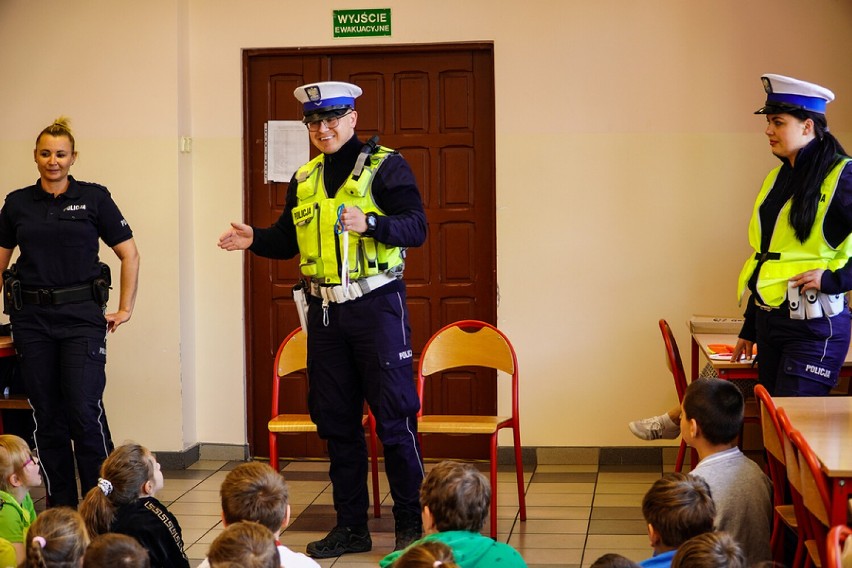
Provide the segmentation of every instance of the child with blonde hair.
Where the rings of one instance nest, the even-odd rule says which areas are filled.
[[[79,568],[84,554],[89,542],[89,537],[82,518],[78,512],[68,507],[56,507],[43,512],[29,528],[26,539],[26,567],[31,568]]]
[[[17,559],[22,560],[25,556],[24,542],[27,529],[37,519],[33,501],[29,492],[30,488],[42,485],[42,478],[37,458],[33,456],[27,443],[18,436],[6,434],[0,436],[0,502],[0,537],[10,543],[15,552]]]
[[[102,464],[98,484],[87,493],[80,510],[90,534],[94,536],[108,532],[122,533],[135,538],[148,550],[152,567],[189,568],[189,563],[185,555],[181,529],[177,520],[154,495],[163,487],[163,477],[156,459],[149,450],[139,444],[126,444],[115,449]]]
[[[251,521],[240,521],[229,525],[225,529],[212,543],[208,555],[209,564],[213,568],[277,568],[282,565],[273,533],[266,527],[259,523]]]

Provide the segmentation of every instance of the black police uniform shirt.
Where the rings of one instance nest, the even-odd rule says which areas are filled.
[[[40,180],[34,185],[11,192],[7,197],[0,213],[0,246],[9,249],[20,247],[20,254],[16,262],[19,277],[23,286],[57,288],[79,285],[89,283],[100,275],[100,268],[98,264],[99,238],[111,248],[133,237],[132,231],[105,187],[94,183],[78,181],[69,175],[69,185],[66,191],[55,198],[42,189]]]
[[[185,555],[181,528],[175,516],[159,501],[153,497],[144,497],[119,507],[116,511],[114,519],[110,528],[110,532],[120,533],[133,537],[148,551],[152,568],[162,567],[189,568],[189,563]]]
[[[424,243],[427,233],[426,218],[417,184],[409,165],[401,155],[395,154],[387,157],[379,168],[370,188],[376,204],[384,214],[391,217],[379,217],[373,238],[389,246],[402,247],[416,247]],[[295,229],[291,213],[297,202],[296,195],[297,182],[294,177],[289,183],[284,212],[273,226],[263,229],[254,228],[254,240],[249,250],[265,258],[286,259],[296,256],[299,252]],[[333,198],[337,191],[351,174],[364,143],[354,134],[335,154],[326,154],[324,160],[323,183],[329,197]]]

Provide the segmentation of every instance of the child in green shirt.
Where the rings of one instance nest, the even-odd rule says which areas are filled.
[[[33,456],[27,443],[18,436],[5,434],[0,436],[0,503],[0,537],[11,543],[19,560],[23,560],[25,551],[24,542],[27,530],[36,517],[33,501],[29,492],[31,487],[37,487],[43,483],[37,458]]]

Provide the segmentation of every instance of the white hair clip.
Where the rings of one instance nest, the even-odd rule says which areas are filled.
[[[113,490],[113,486],[111,482],[103,478],[98,478],[98,486],[105,496],[108,496]]]
[[[39,544],[40,548],[44,549],[45,548],[47,543],[45,538],[41,536],[34,536],[32,540],[37,543]]]

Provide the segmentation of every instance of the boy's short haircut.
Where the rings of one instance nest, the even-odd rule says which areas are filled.
[[[699,535],[682,544],[678,549],[672,560],[671,568],[747,568],[748,564],[741,548],[734,538],[726,532],[718,531]]]
[[[7,492],[11,490],[10,477],[14,474],[22,475],[24,465],[32,456],[30,449],[26,441],[16,435],[4,434],[0,436],[0,489]]]
[[[702,478],[671,471],[655,482],[645,495],[642,502],[642,511],[646,522],[652,526],[659,535],[663,545],[670,548],[676,548],[689,539],[693,537],[713,530],[716,510],[708,484]]]
[[[249,462],[240,465],[228,473],[220,488],[221,504],[225,523],[230,524],[242,521],[252,521],[260,523],[274,533],[280,531],[286,516],[289,499],[288,487],[283,477],[270,466],[259,462]]]
[[[473,465],[452,461],[443,461],[436,465],[426,476],[421,486],[420,496],[421,506],[428,507],[434,519],[435,525],[439,532],[462,530],[473,532],[480,532],[488,515],[491,496],[491,490],[488,480]]]
[[[227,526],[221,534],[211,544],[208,555],[208,560],[211,568],[239,567],[244,568],[279,568],[281,564],[279,552],[272,531],[259,523],[250,521],[241,521]]]
[[[717,445],[731,443],[739,436],[743,423],[744,401],[741,391],[731,382],[727,380],[712,378],[694,380],[686,390],[683,401],[683,410],[688,420],[695,420],[704,438],[712,444]]]

